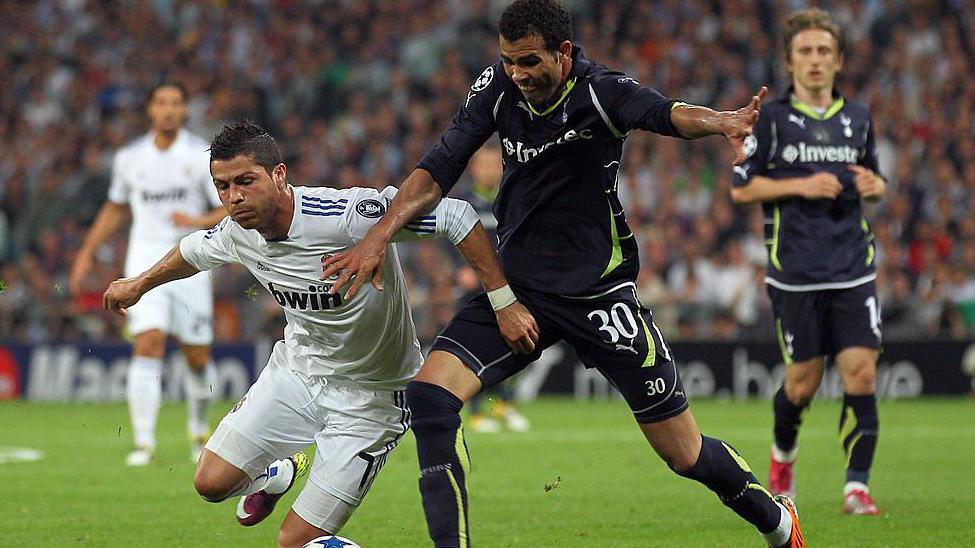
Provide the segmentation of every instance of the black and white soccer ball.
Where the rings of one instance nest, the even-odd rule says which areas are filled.
[[[326,535],[314,539],[305,544],[302,548],[361,548],[358,544],[348,539],[334,535]]]

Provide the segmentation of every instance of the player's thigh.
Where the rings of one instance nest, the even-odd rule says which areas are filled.
[[[170,311],[172,304],[171,296],[165,285],[152,289],[144,294],[137,303],[127,309],[126,328],[129,334],[136,337],[140,334],[152,331],[158,331],[164,334],[168,334],[172,332],[171,318]],[[165,344],[165,338],[162,343]]]
[[[185,345],[202,346],[211,345],[213,338],[213,298],[212,283],[208,272],[202,272],[188,278],[172,282],[168,288],[172,296],[171,321],[171,333]]]
[[[226,462],[240,469],[253,479],[274,461],[291,455],[311,445],[325,424],[317,412],[315,402],[320,395],[321,384],[297,373],[291,369],[282,355],[283,343],[279,341],[275,346],[268,364],[248,391],[218,424],[206,447]]]
[[[833,353],[838,354],[845,349],[854,347],[879,350],[882,340],[881,334],[880,307],[876,297],[875,285],[872,281],[853,288],[831,291],[829,304],[831,336],[834,342]]]
[[[830,333],[827,329],[828,313],[828,299],[824,291],[809,291],[805,292],[785,291],[768,285],[768,291],[772,305],[774,317],[775,337],[785,364],[805,361],[830,354],[831,341]]]
[[[325,426],[315,437],[316,453],[306,485],[294,504],[294,510],[303,520],[316,527],[336,533],[354,509],[362,502],[385,463],[408,429],[409,413],[405,401],[405,391],[374,391],[333,380],[324,387],[316,403],[325,420]],[[343,501],[346,505],[325,504],[332,499]]]
[[[558,341],[560,337],[559,330],[548,318],[546,311],[534,293],[515,289],[518,299],[534,316],[539,326],[539,340],[533,353],[528,355],[515,353],[507,345],[501,335],[495,315],[487,296],[483,293],[470,300],[454,317],[435,339],[431,351],[443,351],[454,356],[477,376],[483,388],[488,388],[519,372],[540,356],[543,350]]]
[[[565,340],[574,347],[585,365],[596,368],[611,381],[621,393],[639,422],[646,423],[661,421],[679,414],[689,406],[669,347],[653,321],[652,313],[640,304],[633,284],[626,284],[613,291],[591,298],[559,298],[558,309]]]

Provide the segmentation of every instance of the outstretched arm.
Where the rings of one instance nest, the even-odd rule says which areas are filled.
[[[351,299],[368,278],[378,290],[382,290],[381,276],[386,247],[396,233],[421,213],[429,210],[442,199],[442,190],[428,171],[418,167],[408,176],[393,199],[389,204],[383,218],[369,230],[365,237],[357,244],[343,253],[339,253],[323,261],[323,280],[339,272],[339,274],[331,289],[336,294],[345,284],[352,282],[345,294],[345,300]]]
[[[129,214],[129,208],[128,204],[122,204],[106,201],[100,209],[95,220],[73,262],[69,278],[69,288],[73,295],[77,295],[81,292],[84,281],[92,267],[94,251],[113,235],[126,220]]]
[[[734,161],[735,165],[741,164],[746,158],[745,147],[745,141],[752,133],[752,128],[758,119],[760,106],[768,91],[767,87],[762,86],[747,106],[734,111],[715,111],[706,107],[683,104],[677,104],[671,112],[671,122],[682,136],[693,139],[711,135],[724,135],[732,146],[735,156]]]
[[[158,286],[171,281],[188,277],[200,272],[183,258],[178,244],[148,270],[137,276],[128,278],[123,278],[112,282],[103,295],[103,307],[122,316],[126,316],[126,309],[138,302],[145,293]]]

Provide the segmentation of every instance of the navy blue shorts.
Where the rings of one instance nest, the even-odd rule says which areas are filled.
[[[871,281],[852,288],[797,292],[785,291],[769,285],[768,290],[772,302],[775,321],[776,337],[785,363],[799,362],[822,356],[834,356],[845,348],[856,347],[879,349],[881,345],[880,307],[876,298],[875,283]]]
[[[622,394],[639,422],[655,422],[677,415],[688,407],[688,402],[670,350],[653,321],[651,312],[640,305],[633,283],[627,283],[599,294],[586,297],[566,297],[512,287],[519,301],[531,312],[538,323],[540,341],[532,355],[514,354],[501,337],[494,312],[486,295],[481,293],[470,300],[436,338],[432,349],[446,351],[456,356],[481,379],[483,389],[498,383],[520,371],[538,358],[543,350],[561,340],[572,346],[586,366],[600,371]]]

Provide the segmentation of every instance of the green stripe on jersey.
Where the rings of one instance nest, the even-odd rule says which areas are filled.
[[[769,253],[770,260],[774,268],[780,271],[783,270],[778,257],[779,235],[781,216],[779,204],[775,204],[773,214],[773,232],[771,246]]]
[[[610,214],[610,222],[612,246],[612,253],[608,265],[600,277],[605,277],[617,268],[623,261],[623,255],[612,206],[607,198]]]
[[[819,114],[814,108],[794,97],[790,99],[790,105],[803,114],[815,120],[828,120],[842,109],[845,104],[845,102],[843,98],[836,99],[827,109],[823,114]]]

